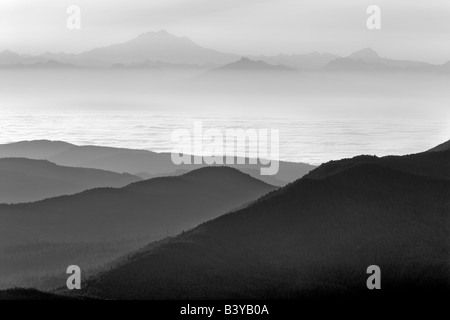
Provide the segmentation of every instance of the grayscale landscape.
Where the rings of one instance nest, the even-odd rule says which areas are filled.
[[[66,26],[68,4],[39,0],[40,5],[6,1],[0,5],[0,300],[266,300],[328,301],[337,297],[342,300],[377,299],[388,302],[401,295],[407,300],[448,296],[450,289],[450,44],[450,8],[445,0],[431,0],[432,4],[415,4],[402,0],[397,5],[381,0],[382,26],[379,30],[367,29],[367,3],[345,0],[339,5],[330,0],[312,2],[261,0],[208,2],[204,0],[144,2],[132,0],[126,5],[116,0],[107,3],[80,1],[82,27],[71,29]],[[227,140],[217,154],[205,132],[225,133],[229,129],[260,133],[266,130],[279,134],[266,151],[260,136],[243,135],[244,148]],[[373,264],[381,268],[383,290],[368,290],[366,269]],[[69,290],[66,285],[69,265],[78,265],[83,272],[81,290]],[[178,151],[174,132],[188,132],[188,148]],[[272,164],[276,169],[273,174],[263,174]],[[185,162],[179,164],[173,159],[182,156]]]

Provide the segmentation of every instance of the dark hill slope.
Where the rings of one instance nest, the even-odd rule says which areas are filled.
[[[438,288],[448,290],[450,283],[449,263],[450,245],[450,181],[390,168],[379,159],[368,163],[359,163],[319,179],[304,178],[264,197],[247,207],[204,224],[165,243],[142,250],[124,262],[89,281],[83,294],[109,298],[170,299],[185,299],[294,298],[332,294],[359,296],[370,291],[366,287],[366,270],[369,265],[379,265],[382,271],[382,294],[403,291],[419,294]]]
[[[338,173],[355,166],[358,166],[364,163],[372,163],[389,168],[420,175],[446,179],[450,179],[450,148],[441,152],[426,152],[402,156],[388,156],[379,158],[375,156],[360,156],[349,159],[345,159],[337,161],[331,161],[322,165],[318,168],[310,173],[305,177],[319,179]]]
[[[447,141],[427,151],[428,152],[434,152],[441,151],[450,150],[450,140]]]
[[[57,300],[68,300],[73,298],[53,294],[39,291],[34,289],[29,289],[16,288],[0,291],[0,300]]]
[[[0,205],[0,242],[4,244],[30,241],[34,240],[56,242],[83,242],[113,240],[142,236],[161,236],[177,233],[232,210],[256,199],[276,188],[237,170],[226,167],[209,167],[199,169],[182,176],[157,178],[135,183],[120,189],[106,188],[93,189],[74,195],[54,198],[32,203],[12,205]]]

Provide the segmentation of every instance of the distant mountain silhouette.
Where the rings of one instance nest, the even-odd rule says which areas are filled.
[[[409,297],[427,297],[429,293],[437,295],[450,289],[449,257],[450,249],[450,181],[447,175],[447,168],[430,168],[448,160],[449,152],[445,151],[394,158],[358,157],[323,165],[307,176],[283,188],[273,192],[246,207],[203,224],[170,240],[150,245],[90,280],[82,291],[82,295],[118,299],[291,299],[329,296],[358,298],[363,296],[372,297],[374,293],[366,287],[367,267],[374,264],[381,268],[381,290],[377,296],[393,298],[397,294],[405,294]],[[435,175],[439,171],[445,174],[441,179]]]
[[[324,71],[345,71],[370,72],[374,71],[393,72],[447,72],[449,71],[445,64],[441,65],[435,65],[423,62],[404,60],[397,60],[380,57],[376,51],[371,48],[364,48],[366,49],[359,50],[344,58],[338,58],[331,61],[324,67]]]
[[[127,174],[121,174],[95,169],[65,167],[43,160],[34,160],[22,158],[4,158],[0,160],[0,203],[7,203],[30,202],[52,197],[77,193],[89,189],[101,187],[122,187],[131,183],[142,180],[138,177]]]
[[[215,64],[209,64],[201,65],[197,64],[177,63],[170,63],[158,61],[154,61],[147,59],[141,62],[134,62],[127,64],[122,64],[120,63],[110,66],[113,67],[116,65],[123,67],[121,68],[136,69],[150,69],[159,71],[176,69],[174,70],[208,70],[206,69],[217,67]]]
[[[0,52],[0,66],[16,65],[17,64],[21,63],[22,59],[20,55],[11,51],[7,50]]]
[[[214,70],[215,72],[220,71],[294,71],[294,70],[282,65],[272,65],[262,61],[255,61],[248,58],[243,57],[238,61],[228,64]]]
[[[164,30],[156,32],[149,32],[142,34],[136,38],[122,44],[118,44],[106,47],[94,49],[83,53],[78,56],[79,59],[95,59],[107,61],[114,63],[123,63],[138,62],[148,60],[179,64],[206,64],[210,63],[221,64],[228,63],[237,59],[236,55],[223,53],[213,50],[204,48],[198,45],[186,37],[178,37],[171,34]]]
[[[340,58],[334,60],[327,64],[327,66],[323,69],[326,71],[330,71],[353,72],[386,72],[397,71],[395,72],[403,71],[403,69],[396,67],[388,66],[381,63],[368,62],[361,60],[355,60],[351,58]]]
[[[21,63],[8,65],[2,67],[6,67],[9,69],[68,69],[79,68],[75,65],[70,63],[63,63],[53,60],[47,60],[49,61],[42,62],[38,62],[29,64],[25,64]]]
[[[77,62],[76,55],[70,54],[45,54],[37,56],[29,55],[21,55],[11,51],[7,50],[0,52],[0,68],[16,69],[47,68],[53,69],[58,68],[73,68],[78,66],[76,62]],[[87,63],[85,66],[89,66]],[[80,66],[84,65],[82,63]]]
[[[200,46],[188,38],[175,36],[164,30],[156,32],[146,32],[126,42],[105,47],[97,48],[78,54],[54,53],[47,52],[37,56],[29,55],[21,55],[7,50],[0,53],[0,68],[37,68],[60,69],[86,67],[117,69],[173,70],[194,69],[215,69],[219,66],[225,66],[239,60],[239,55],[221,52]],[[435,65],[419,61],[397,60],[380,57],[373,48],[366,48],[355,52],[344,58],[334,54],[316,52],[305,54],[281,54],[274,56],[249,56],[249,61],[259,61],[274,66],[283,66],[290,69],[336,71],[350,71],[369,72],[377,70],[384,71],[434,72],[443,73],[450,73],[450,61],[441,65]],[[236,66],[232,65],[226,68],[239,69],[262,68],[269,71],[270,67],[251,65],[247,61]]]
[[[368,63],[377,63],[382,64],[389,67],[407,69],[414,70],[429,71],[433,71],[438,66],[432,65],[428,63],[416,61],[402,60],[397,60],[380,57],[376,51],[371,48],[366,48],[353,53],[348,57],[354,60],[361,60]]]
[[[175,234],[241,206],[275,189],[274,187],[232,168],[224,167],[207,167],[193,171],[181,176],[156,178],[131,184],[120,189],[106,188],[93,189],[75,195],[59,197],[31,203],[11,205],[0,205],[0,242],[4,245],[31,241],[64,242],[77,242],[110,241],[142,236],[164,236],[168,234]]]
[[[71,64],[80,67],[103,68],[110,67],[112,63],[101,59],[97,59],[81,58],[79,54],[67,53],[55,53],[47,52],[37,56],[36,55],[37,62],[44,62],[52,60],[57,61],[64,64]]]
[[[220,65],[232,62],[239,59],[237,55],[225,53],[202,47],[186,37],[177,37],[164,30],[156,32],[150,32],[144,33],[135,38],[124,43],[93,49],[79,54],[51,53],[48,52],[38,56],[26,56],[8,51],[0,52],[0,66],[17,65],[21,64],[29,68],[34,64],[44,67],[47,62],[53,60],[63,65],[67,66],[71,65],[89,67],[99,67],[104,68],[116,64],[120,64],[127,65],[131,63],[140,63],[147,60],[173,64]],[[47,65],[51,67],[55,65]]]
[[[319,70],[326,66],[329,62],[340,57],[337,55],[326,53],[313,52],[306,54],[295,54],[289,55],[285,54],[281,54],[274,56],[250,56],[249,59],[263,61],[270,64],[275,65],[283,65],[291,68],[303,70]]]
[[[24,157],[32,159],[46,159],[59,165],[77,167],[92,168],[122,173],[127,173],[151,176],[171,175],[180,170],[185,172],[199,168],[206,165],[185,164],[181,165],[174,165],[172,161],[170,153],[157,153],[145,150],[137,150],[96,146],[78,146],[64,142],[52,141],[32,141],[28,142],[21,142],[10,144],[0,145],[0,158],[5,157]],[[248,159],[244,159],[246,164],[237,164],[237,158],[235,164],[230,166],[236,168],[270,184],[274,183],[278,186],[284,185],[304,175],[316,167],[308,164],[280,161],[278,174],[271,176],[264,176],[260,175],[260,164],[254,165],[249,163]]]
[[[272,90],[275,88],[287,88],[291,86],[295,86],[302,75],[297,69],[292,68],[282,65],[273,65],[260,60],[254,60],[244,57],[239,60],[222,66],[218,68],[212,69],[200,74],[192,78],[187,86],[193,90],[203,89],[213,92],[224,90],[230,90],[247,94],[255,92],[259,94],[266,91]]]
[[[355,52],[349,55],[349,59],[350,58],[354,60],[361,60],[365,62],[372,63],[376,63],[380,62],[381,58],[376,51],[371,48],[366,48]]]

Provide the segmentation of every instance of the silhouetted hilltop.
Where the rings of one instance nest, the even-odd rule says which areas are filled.
[[[255,183],[260,184],[260,182],[254,179],[248,174],[244,174],[239,170],[226,166],[209,166],[200,169],[189,172],[184,175],[185,178],[204,179],[210,179],[214,180],[221,179],[227,179],[224,181],[230,181],[236,179],[244,180]]]
[[[395,165],[386,165],[385,160],[367,157],[356,158],[351,166],[347,166],[348,160],[333,163],[339,170],[316,169],[320,173],[310,175],[269,194],[246,207],[203,224],[166,242],[146,248],[89,281],[83,294],[108,298],[131,299],[250,299],[320,297],[331,294],[354,297],[370,296],[371,291],[366,288],[367,266],[378,265],[381,269],[382,289],[380,295],[392,297],[394,293],[425,297],[450,288],[450,277],[448,259],[450,251],[450,181],[423,174],[432,170],[425,169],[417,174],[410,172],[413,165],[433,166],[441,160],[423,161],[420,155],[394,158]],[[436,157],[447,158],[446,153],[434,153]]]
[[[447,141],[427,151],[428,152],[437,152],[450,150],[450,140]]]
[[[388,156],[379,158],[375,156],[360,156],[349,159],[345,159],[337,161],[331,161],[318,167],[307,175],[305,176],[308,178],[321,179],[359,165],[367,163],[371,163],[419,175],[434,177],[435,178],[450,179],[450,150],[448,149],[438,153],[426,152],[402,156]]]
[[[203,48],[186,37],[179,37],[171,34],[163,29],[157,32],[146,32],[133,39],[123,43],[95,49],[87,51],[78,55],[78,59],[96,59],[116,63],[140,62],[145,60],[160,61],[170,63],[209,64],[210,63],[227,63],[236,60],[237,56],[230,54],[219,52],[211,49]]]
[[[74,195],[54,198],[32,203],[12,205],[0,205],[0,240],[2,244],[19,243],[36,240],[54,242],[86,242],[123,239],[132,237],[145,236],[161,237],[166,235],[175,234],[248,203],[275,189],[274,187],[231,168],[203,168],[185,175],[170,177],[163,177],[135,183],[120,189],[108,188],[93,189]]]
[[[122,187],[131,183],[141,180],[139,177],[127,174],[119,174],[102,170],[59,166],[46,160],[36,160],[21,158],[0,158],[0,203],[7,203],[30,202],[52,197],[77,193],[89,189],[101,187]]]

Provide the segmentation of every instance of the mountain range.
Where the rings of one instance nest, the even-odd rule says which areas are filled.
[[[369,298],[375,294],[366,288],[367,266],[376,265],[381,269],[382,288],[381,295],[392,298],[402,294],[415,298],[448,293],[450,289],[449,257],[450,253],[450,148],[398,157],[381,157],[362,156],[326,163],[295,182],[268,194],[249,205],[201,225],[170,239],[154,243],[119,261],[88,281],[80,294],[94,297],[112,299],[292,299],[333,296],[358,298],[365,296]]]
[[[228,167],[205,167],[175,177],[160,177],[134,183],[121,188],[101,188],[91,189],[74,195],[55,197],[40,201],[22,204],[0,205],[0,289],[20,286],[49,290],[59,286],[65,275],[62,271],[75,262],[83,269],[84,277],[94,274],[99,267],[140,248],[147,243],[181,232],[230,211],[244,206],[276,188],[239,171]],[[29,160],[19,159],[43,166],[42,175],[46,174],[52,175],[62,169],[62,174],[79,172],[77,179],[84,180],[85,173],[92,172],[92,177],[95,181],[98,170],[73,168],[65,169],[42,160]],[[29,189],[35,193],[47,186],[39,181],[32,185],[24,185],[25,190]],[[18,184],[15,180],[8,179],[12,184]],[[17,197],[23,193],[18,191]]]
[[[330,71],[381,71],[450,72],[450,61],[439,66],[423,62],[391,59],[381,57],[371,48],[363,49],[353,53],[346,57],[328,53],[314,53],[288,55],[282,54],[271,56],[260,55],[243,57],[237,54],[225,53],[202,47],[186,37],[175,36],[164,30],[159,31],[143,33],[135,38],[122,43],[94,49],[77,54],[55,53],[44,53],[36,56],[28,55],[21,55],[7,50],[0,53],[0,67],[7,68],[40,68],[57,69],[86,67],[157,70],[174,69],[214,69],[228,65],[227,69],[234,68],[248,68],[266,70],[270,68],[265,64],[283,69],[293,69],[309,71],[319,70]],[[236,61],[238,65],[231,65]],[[256,62],[251,64],[250,60]]]
[[[150,236],[155,237],[175,234],[241,206],[275,189],[274,187],[232,168],[224,167],[204,167],[179,176],[155,178],[130,184],[122,188],[98,188],[85,191],[74,195],[58,197],[30,203],[9,205],[0,205],[0,240],[3,245],[36,241],[53,242],[82,242],[111,241],[142,236]]]
[[[158,153],[145,150],[137,150],[96,146],[79,146],[65,142],[41,140],[24,141],[8,144],[0,145],[0,158],[13,157],[47,160],[61,166],[66,166],[84,168],[91,168],[121,173],[128,173],[146,178],[164,175],[174,175],[203,167],[206,164],[200,165],[194,164],[194,157],[192,157],[192,164],[185,164],[177,165],[173,164],[170,153]],[[244,159],[244,164],[237,164],[237,157],[233,163],[228,166],[238,169],[256,178],[278,186],[282,186],[306,174],[315,167],[309,164],[280,161],[279,170],[274,176],[260,175],[261,164],[250,164],[249,159]]]
[[[144,33],[135,38],[120,44],[116,44],[106,47],[96,48],[79,54],[51,53],[46,53],[36,56],[24,56],[8,51],[0,52],[0,65],[31,65],[53,61],[70,66],[107,67],[117,64],[127,65],[133,63],[142,63],[147,60],[157,63],[178,64],[207,65],[209,64],[220,65],[232,62],[239,59],[238,55],[224,53],[202,47],[186,37],[178,37],[163,30],[156,32],[150,32]]]
[[[36,287],[47,290],[58,287],[65,281],[64,274],[55,277],[59,270],[74,259],[82,266],[88,281],[84,283],[82,292],[69,292],[72,297],[111,299],[292,299],[335,297],[372,297],[366,286],[366,267],[375,264],[381,267],[383,296],[394,297],[401,293],[416,298],[444,293],[450,290],[449,264],[450,248],[450,140],[426,152],[402,156],[362,156],[325,163],[294,182],[278,189],[230,167],[206,167],[169,177],[161,177],[133,183],[121,188],[101,188],[26,204],[0,205],[0,288],[9,288],[12,284]],[[74,146],[63,142],[40,141],[3,145],[3,153],[15,153],[26,147],[29,156],[58,156]],[[55,299],[70,294],[64,290],[53,291],[57,296],[31,290],[0,291],[0,298],[36,299],[47,298]],[[4,159],[0,161],[23,161],[51,167],[55,165],[42,160]],[[113,151],[107,148],[97,150],[103,157]]]

